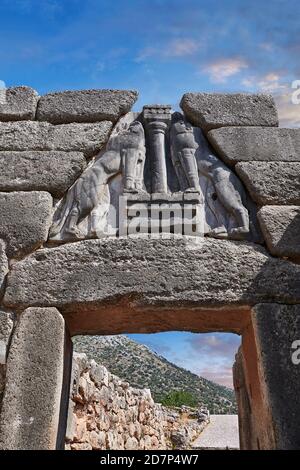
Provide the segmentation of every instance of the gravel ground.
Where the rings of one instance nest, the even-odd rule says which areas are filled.
[[[200,435],[193,443],[192,447],[195,449],[239,449],[238,417],[237,415],[211,415],[210,422],[204,430]]]

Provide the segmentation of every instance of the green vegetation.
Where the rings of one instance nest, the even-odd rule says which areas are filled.
[[[162,398],[161,403],[165,406],[176,407],[180,407],[184,405],[191,407],[197,407],[198,405],[198,401],[196,397],[194,395],[187,391],[181,390],[174,390],[169,393],[164,397]]]

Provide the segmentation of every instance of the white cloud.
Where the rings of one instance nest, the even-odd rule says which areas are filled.
[[[177,39],[173,40],[168,44],[167,45],[163,51],[163,55],[167,57],[179,57],[184,56],[191,55],[195,54],[198,50],[200,46],[199,43],[191,39],[185,38],[181,39]]]
[[[6,85],[4,81],[2,80],[0,80],[0,89],[5,89],[6,87]]]
[[[256,81],[255,77],[250,77],[248,78],[244,78],[241,82],[241,84],[247,88],[251,89],[254,88],[255,88],[256,82]]]
[[[244,78],[240,83],[250,91],[257,91],[267,93],[277,93],[286,88],[286,84],[282,83],[282,75],[276,72],[269,72],[262,76],[251,76]]]
[[[238,58],[228,58],[222,59],[210,63],[206,65],[202,70],[209,75],[211,80],[216,83],[225,83],[228,78],[239,73],[244,69],[248,68],[248,64],[244,59]]]
[[[273,44],[266,42],[259,44],[259,46],[262,50],[267,51],[269,52],[273,50],[274,48]]]
[[[143,49],[139,52],[139,53],[135,60],[135,62],[143,62],[150,57],[156,55],[158,51],[156,48],[152,47],[147,47]]]
[[[267,74],[263,77],[266,81],[271,82],[278,81],[280,79],[280,75],[279,74],[274,72],[271,72]]]
[[[240,343],[240,339],[238,335],[234,335],[210,334],[208,335],[198,335],[191,337],[189,342],[193,349],[197,351],[198,355],[202,357],[206,357],[210,363],[212,358],[217,359],[219,363],[224,361],[225,359],[233,362],[236,352]]]
[[[260,91],[272,93],[277,92],[277,91],[285,88],[285,84],[284,86],[280,81],[281,77],[278,73],[271,72],[262,77],[262,79],[258,81],[258,88]]]
[[[292,99],[292,94],[295,90],[290,87],[286,86],[283,92],[279,93],[274,96],[278,110],[279,120],[281,127],[300,127],[300,104],[293,104]]]
[[[257,76],[251,76],[242,80],[241,83],[248,91],[257,91],[267,93],[271,93],[274,97],[278,109],[279,121],[281,127],[300,127],[300,104],[294,104],[292,101],[292,95],[295,90],[293,89],[291,84],[282,81],[282,74],[275,72],[269,72],[261,77]]]
[[[151,57],[155,56],[163,58],[181,57],[190,56],[196,53],[200,49],[200,44],[194,40],[189,38],[178,38],[170,41],[162,46],[153,46],[147,47],[141,50],[135,60],[137,62],[142,62]]]
[[[199,369],[199,375],[209,380],[225,386],[229,388],[233,388],[233,376],[232,367],[226,367],[224,366],[220,367],[216,366],[212,366],[208,368]]]

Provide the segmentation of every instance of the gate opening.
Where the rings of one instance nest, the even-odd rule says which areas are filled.
[[[240,343],[240,335],[225,333],[210,333],[202,334],[173,331],[153,334],[140,334],[97,336],[77,336],[73,338],[74,349],[73,372],[66,442],[66,449],[83,450],[126,449],[130,450],[205,449],[239,449],[238,410],[233,384],[232,366]]]

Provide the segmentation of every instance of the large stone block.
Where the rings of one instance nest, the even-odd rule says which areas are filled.
[[[0,152],[0,191],[47,191],[53,194],[57,198],[61,197],[74,182],[86,167],[86,160],[83,154],[79,152],[43,151],[29,151],[25,152],[7,151],[5,152]]]
[[[282,161],[291,162],[296,161],[300,162],[300,129],[257,127],[222,127],[224,128],[210,130],[207,137],[218,153],[227,164],[232,165],[240,161]]]
[[[266,389],[266,397],[271,414],[274,428],[276,444],[276,449],[300,449],[300,396],[299,392],[300,380],[300,347],[299,343],[300,337],[300,305],[280,305],[276,303],[257,305],[252,314],[258,354],[258,361],[261,377]]]
[[[5,279],[7,274],[9,270],[8,264],[8,260],[6,254],[6,245],[4,241],[0,239],[0,297],[1,299],[4,292],[5,284]],[[0,210],[1,212],[1,207]]]
[[[269,250],[274,256],[289,257],[295,260],[300,260],[300,206],[263,206],[258,213],[258,219],[266,242]]]
[[[261,205],[300,205],[300,163],[296,162],[239,162],[235,167],[237,173],[244,183],[254,201]]]
[[[41,308],[29,308],[21,314],[14,333],[7,363],[6,385],[3,400],[0,422],[0,448],[14,450],[50,450],[56,448],[59,424],[64,368],[65,337],[66,333],[64,320],[60,313],[54,308],[47,309]]]
[[[55,124],[59,124],[77,122],[94,122],[106,120],[115,122],[123,115],[130,111],[132,106],[136,102],[138,95],[137,91],[117,90],[99,90],[68,91],[48,94],[40,98],[37,111],[37,119],[41,121],[47,121]]]
[[[29,87],[22,86],[16,87],[8,88],[4,90],[0,90],[1,97],[0,102],[0,121],[10,121],[31,120],[35,119],[36,110],[39,97],[36,91]]]
[[[108,140],[112,127],[112,123],[108,121],[104,121],[99,123],[75,124],[77,123],[53,126],[50,125],[50,140],[52,148],[65,151],[80,151],[84,153],[87,158],[97,154]]]
[[[26,121],[24,122],[16,122],[0,123],[0,151],[15,151],[38,150],[54,150],[50,133],[52,129],[51,125],[47,123],[42,123]]]
[[[113,315],[106,303],[120,304],[128,323],[135,310],[139,311],[144,308],[157,310],[177,307],[190,308],[199,306],[218,307],[231,304],[250,305],[263,301],[273,301],[300,302],[300,266],[290,262],[271,257],[263,248],[250,243],[224,241],[205,238],[197,242],[192,240],[163,240],[123,239],[89,240],[61,246],[56,248],[38,250],[29,257],[13,265],[8,277],[4,303],[8,307],[24,308],[31,305],[55,306],[65,313],[89,315],[108,312],[110,325],[113,324]]]
[[[196,126],[200,127],[206,131],[220,127],[233,126],[278,126],[278,116],[274,100],[271,95],[259,94],[244,94],[240,93],[236,94],[198,93],[186,93],[182,98],[180,105],[188,119]]]
[[[83,124],[77,123],[61,125],[54,125],[47,123],[26,121],[28,122],[0,123],[0,151],[54,150],[67,151],[76,151],[83,152],[87,158],[98,153],[99,151],[107,141],[113,124],[107,120],[99,123],[91,123]]]
[[[48,231],[51,224],[52,216],[52,198],[50,194],[46,192],[14,192],[10,193],[0,193],[0,238],[4,239],[7,244],[7,253],[8,257],[21,257],[39,247],[48,237]]]

